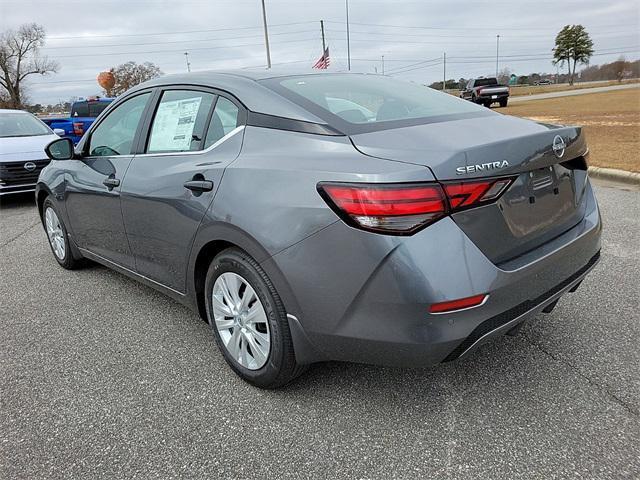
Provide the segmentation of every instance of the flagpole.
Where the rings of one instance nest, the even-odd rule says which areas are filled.
[[[349,4],[348,0],[345,0],[346,10],[346,26],[347,44],[348,66],[348,70],[349,72],[351,68],[350,47],[350,41],[349,20]]]
[[[324,56],[326,48],[325,43],[324,23],[323,21],[324,20],[320,20],[321,29],[322,41],[322,55]]]
[[[265,0],[262,0],[262,10],[263,18],[264,32],[265,42],[267,61],[267,68],[270,69],[271,67],[271,62],[269,42],[268,35],[267,24],[265,4]]]

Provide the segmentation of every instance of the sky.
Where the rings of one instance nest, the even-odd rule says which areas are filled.
[[[499,34],[499,69],[506,68],[519,75],[535,72],[556,72],[550,59],[556,33],[566,24],[583,24],[594,41],[595,53],[590,64],[600,64],[616,60],[622,55],[631,60],[640,58],[640,0],[477,0],[473,1],[349,0],[351,67],[353,71],[382,73],[384,55],[384,73],[401,79],[428,84],[442,79],[445,72],[443,57],[446,52],[446,78],[453,78],[495,75],[497,38]],[[220,69],[266,68],[261,0],[65,0],[59,3],[48,0],[0,0],[0,31],[15,28],[24,23],[35,22],[45,26],[48,41],[40,53],[59,63],[59,72],[50,75],[29,77],[28,96],[32,103],[50,103],[101,93],[95,78],[99,72],[130,60],[138,62],[152,61],[165,73],[186,72],[186,51],[193,71]],[[331,58],[330,71],[347,70],[346,0],[265,0],[273,68],[309,69],[322,53],[320,20],[325,20],[325,35]]]

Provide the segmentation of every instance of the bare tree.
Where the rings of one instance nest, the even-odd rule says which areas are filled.
[[[162,75],[162,73],[158,66],[150,62],[140,64],[130,61],[111,69],[110,72],[115,76],[115,84],[109,93],[115,96],[120,95],[138,84]]]
[[[45,57],[39,55],[39,49],[44,45],[46,34],[43,27],[35,23],[21,25],[17,30],[7,30],[0,35],[0,85],[7,93],[9,97],[9,104],[14,108],[22,108],[24,99],[23,82],[28,76],[36,74],[44,75],[57,71],[58,67],[57,63],[49,60]]]

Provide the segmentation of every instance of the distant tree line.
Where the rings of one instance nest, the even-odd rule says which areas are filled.
[[[620,81],[630,78],[640,78],[640,60],[630,61],[621,58],[613,62],[600,65],[588,66],[577,73],[578,80],[582,82],[616,80]],[[517,84],[522,85],[533,84],[541,80],[550,80],[555,84],[557,76],[557,83],[569,83],[570,77],[569,73],[540,73],[534,72],[527,75],[521,75],[517,76]],[[450,79],[446,81],[446,90],[464,89],[469,79],[463,77],[458,80]],[[507,85],[512,73],[507,67],[499,72],[498,81]],[[442,81],[430,83],[430,87],[438,90],[442,90]]]

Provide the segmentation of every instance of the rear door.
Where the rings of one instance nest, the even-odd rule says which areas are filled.
[[[225,169],[240,153],[246,116],[245,110],[238,101],[217,91],[203,88],[172,87],[163,89],[153,115],[148,122],[144,152],[135,156],[124,180],[122,209],[126,231],[139,273],[152,280],[179,292],[184,292],[186,267],[192,243],[201,220],[212,202]]]

